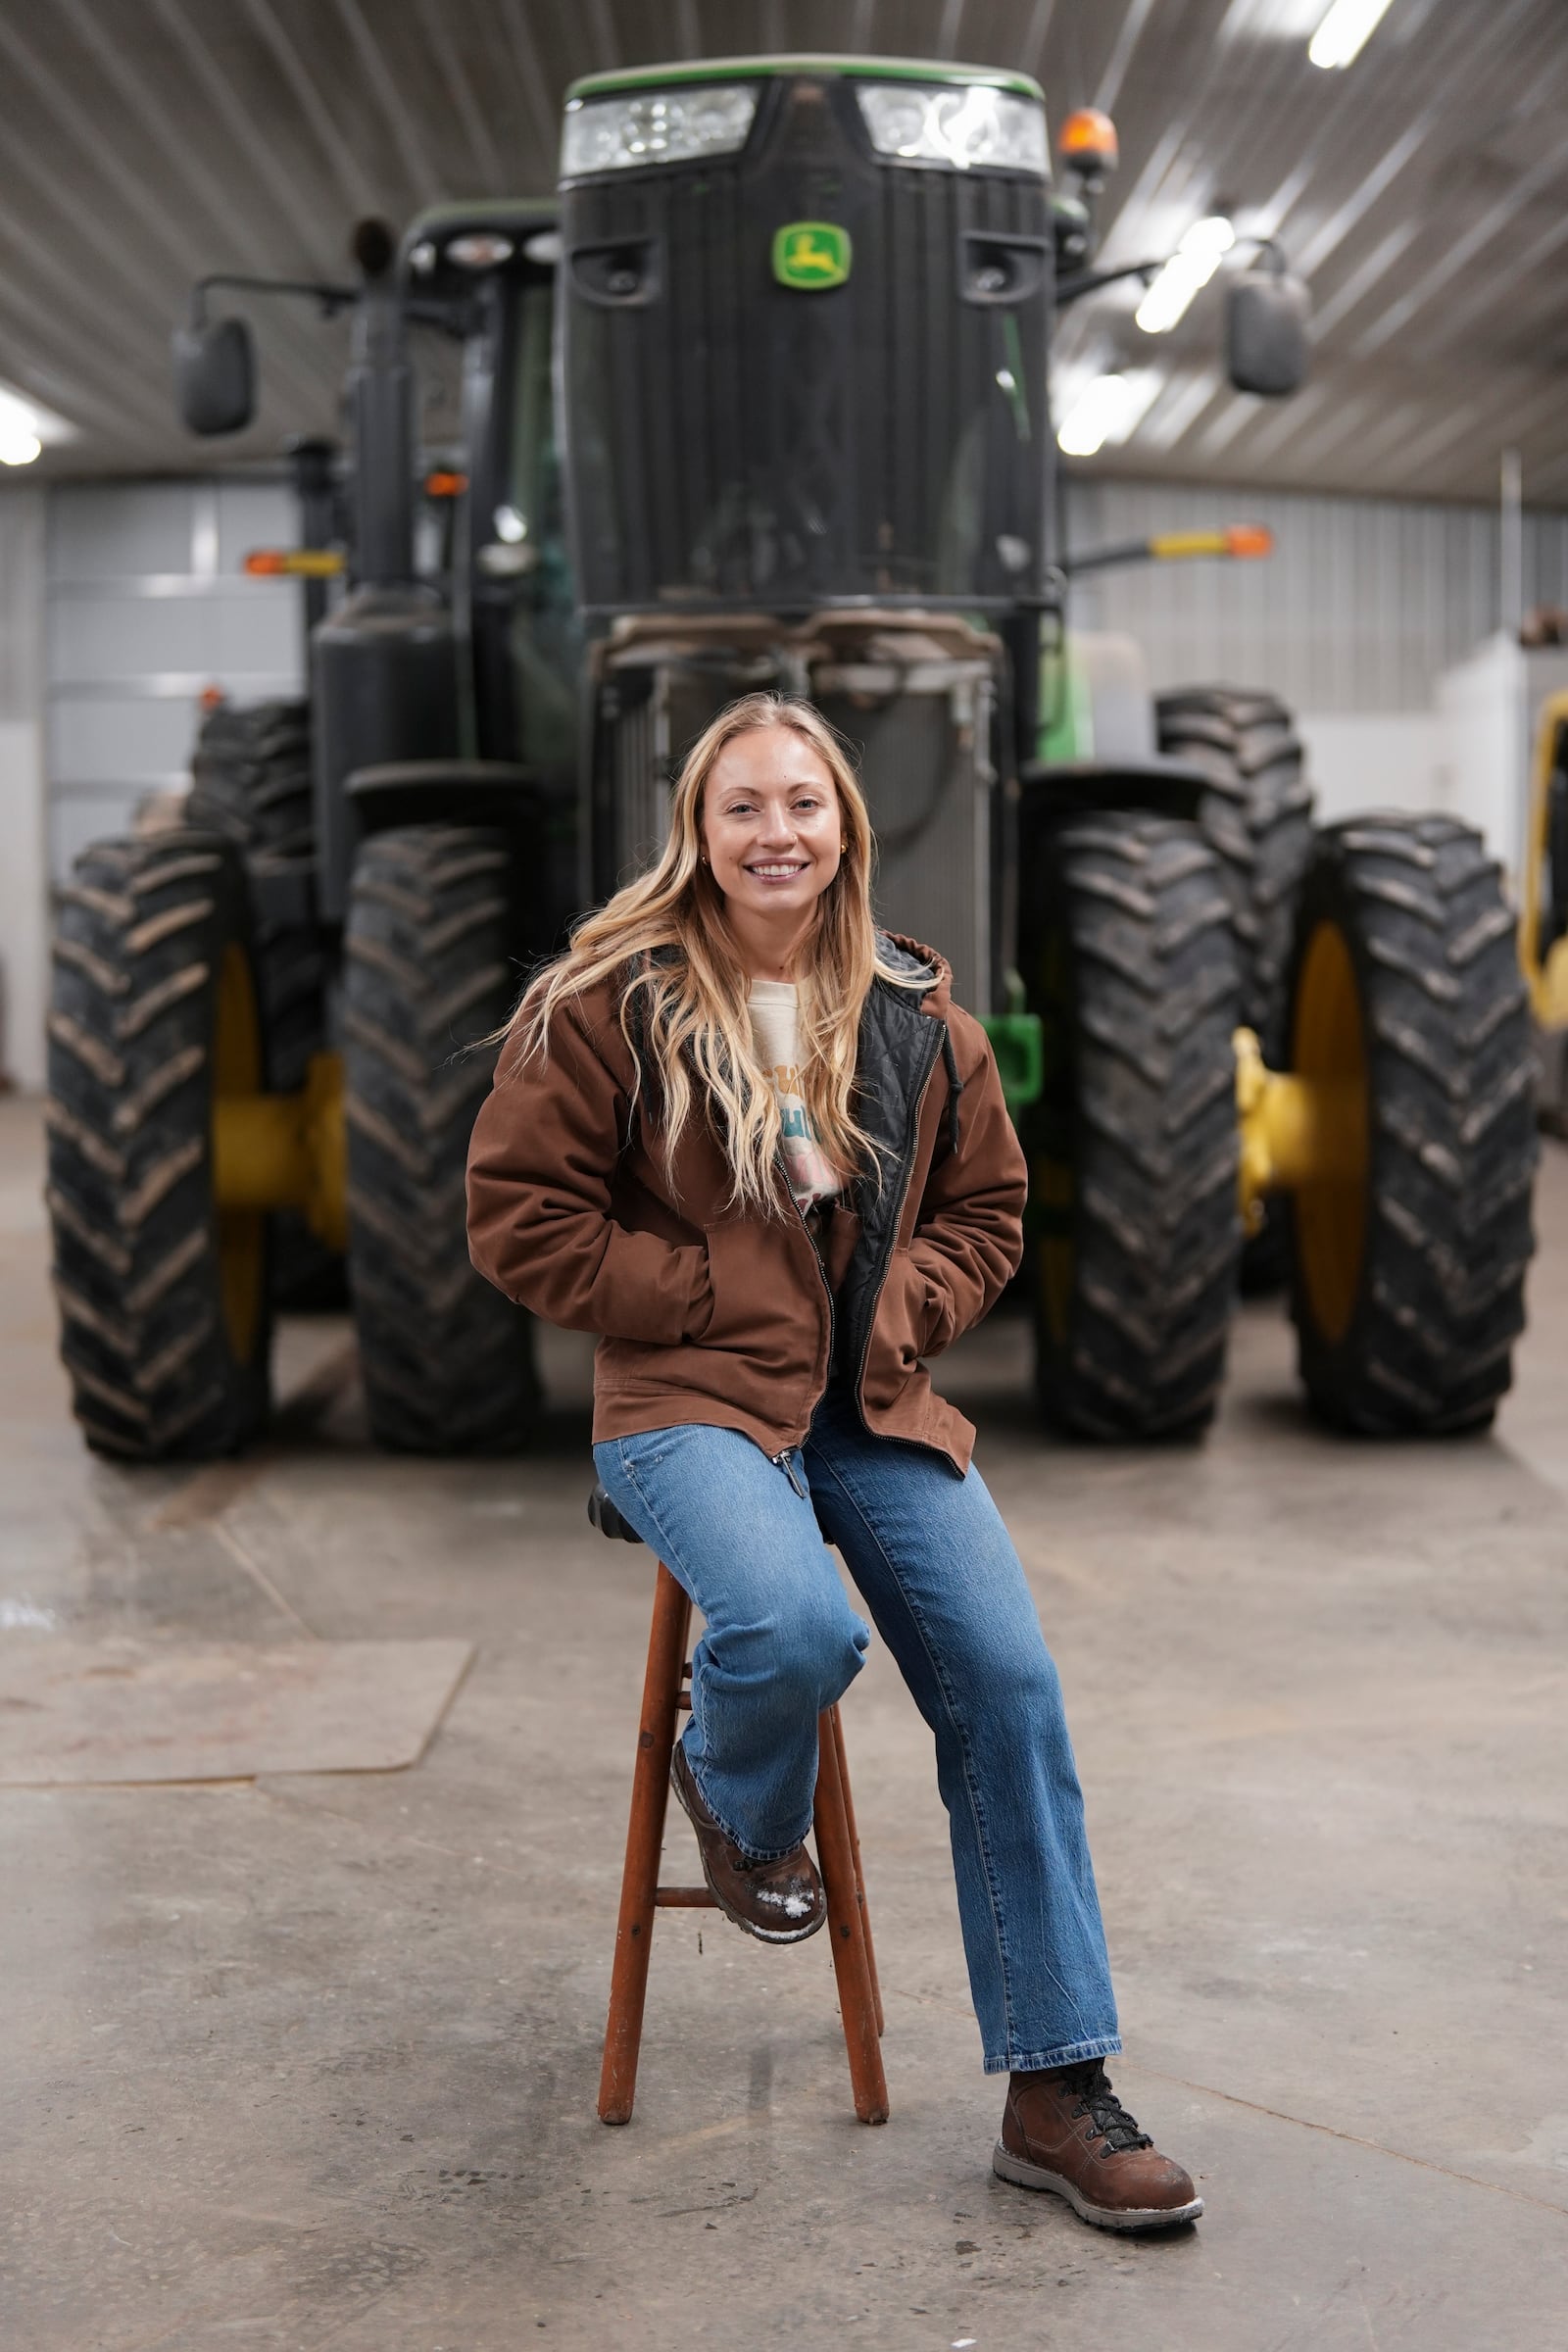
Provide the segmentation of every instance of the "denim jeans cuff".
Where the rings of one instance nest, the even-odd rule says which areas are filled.
[[[1119,2034],[1111,2034],[1036,2051],[988,2053],[983,2060],[984,2071],[988,2074],[1039,2072],[1052,2070],[1120,2054],[1123,2046]]]
[[[702,1801],[727,1840],[735,1846],[750,1862],[764,1863],[779,1860],[792,1853],[803,1843],[810,1822],[808,1817],[800,1834],[788,1843],[774,1848],[760,1848],[738,1836],[712,1803],[698,1767],[692,1763],[688,1750],[687,1762]]]

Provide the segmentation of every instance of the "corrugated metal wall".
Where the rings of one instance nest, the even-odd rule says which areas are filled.
[[[1429,713],[1437,676],[1498,627],[1499,525],[1495,512],[1475,508],[1077,480],[1068,492],[1069,546],[1078,551],[1157,533],[1255,520],[1273,528],[1277,552],[1264,561],[1146,564],[1087,577],[1075,586],[1073,612],[1078,625],[1126,631],[1144,644],[1154,687],[1210,680],[1272,688],[1304,713]],[[1543,513],[1524,516],[1522,605],[1568,605],[1568,515]]]
[[[1068,489],[1069,542],[1080,549],[1229,521],[1264,521],[1276,532],[1276,552],[1268,561],[1144,564],[1086,578],[1073,590],[1077,624],[1127,631],[1144,646],[1154,687],[1214,678],[1275,689],[1306,720],[1326,810],[1384,797],[1424,804],[1436,791],[1436,680],[1497,627],[1499,521],[1488,509],[1279,494],[1225,493],[1153,484],[1075,481]],[[51,870],[60,879],[85,841],[124,828],[140,796],[183,779],[204,687],[216,682],[241,701],[297,689],[301,665],[299,593],[294,583],[248,579],[239,568],[247,548],[296,537],[292,499],[285,483],[208,480],[62,485],[49,493],[46,760],[49,779]],[[1568,604],[1568,516],[1525,515],[1523,604]]]
[[[293,545],[299,533],[293,496],[286,483],[209,480],[65,484],[49,492],[46,683],[51,872],[60,881],[86,842],[127,829],[136,804],[149,791],[176,789],[185,781],[205,688],[216,685],[240,703],[298,691],[303,665],[302,603],[297,582],[248,577],[240,568],[246,552],[259,545]]]

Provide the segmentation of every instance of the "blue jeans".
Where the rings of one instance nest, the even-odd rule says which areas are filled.
[[[834,1387],[820,1403],[804,1446],[776,1463],[740,1433],[703,1425],[676,1425],[595,1446],[596,1471],[618,1509],[679,1580],[707,1621],[693,1659],[693,1711],[684,1745],[702,1796],[734,1842],[756,1857],[779,1855],[801,1841],[810,1824],[818,1712],[837,1700],[859,1670],[871,1632],[850,1604],[823,1540],[836,1545],[935,1739],[940,1792],[949,1813],[960,1922],[987,2072],[1041,2070],[1120,2050],[1108,1963],[1061,1690],[1014,1547],[977,1470],[961,1478],[941,1455],[867,1435],[848,1395]]]

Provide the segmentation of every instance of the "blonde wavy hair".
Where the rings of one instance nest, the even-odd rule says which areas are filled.
[[[805,701],[759,691],[728,705],[690,747],[672,789],[668,838],[655,865],[575,925],[567,953],[531,982],[508,1031],[502,1071],[514,1075],[534,1054],[547,1055],[551,1020],[561,1004],[612,978],[619,985],[619,1022],[641,1078],[646,1051],[658,1078],[667,1163],[699,1108],[709,1108],[731,1174],[730,1207],[766,1214],[782,1206],[773,1172],[782,1127],[774,1089],[755,1051],[748,1002],[750,981],[724,918],[722,894],[701,858],[703,796],[715,762],[730,742],[753,729],[789,729],[812,749],[833,780],[847,846],[834,878],[818,899],[797,970],[801,1092],[824,1152],[840,1172],[881,1169],[853,1109],[859,1014],[875,976],[921,990],[932,982],[891,967],[880,951],[870,896],[873,839],[865,803],[845,746],[816,710]]]

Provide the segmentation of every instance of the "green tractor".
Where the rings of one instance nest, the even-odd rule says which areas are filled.
[[[1091,265],[1091,196],[1107,155],[1092,124],[1071,140],[1079,193],[1053,196],[1042,93],[1022,75],[834,56],[753,59],[596,77],[568,94],[559,202],[440,208],[394,241],[362,229],[357,284],[302,289],[354,314],[350,457],[340,476],[313,444],[300,452],[304,546],[285,562],[314,583],[341,561],[348,594],[313,621],[310,707],[214,714],[198,748],[187,830],[89,850],[62,898],[52,1036],[50,1199],[66,1360],[89,1444],[136,1460],[231,1450],[264,1424],[273,1306],[345,1268],[372,1431],[383,1446],[433,1453],[516,1446],[538,1408],[529,1323],[469,1270],[462,1207],[466,1141],[492,1060],[471,1048],[504,1021],[526,970],[662,838],[670,763],[717,707],[758,685],[808,694],[856,745],[879,844],[882,915],[951,956],[958,998],[989,1024],[1032,1165],[1029,1288],[1043,1412],[1072,1433],[1133,1440],[1194,1436],[1213,1415],[1247,1232],[1279,1198],[1304,1382],[1318,1411],[1346,1429],[1436,1431],[1483,1423],[1506,1384],[1528,1252],[1532,1148],[1527,1017],[1498,879],[1471,834],[1441,819],[1369,818],[1316,837],[1287,715],[1267,698],[1213,688],[1152,702],[1126,647],[1062,640],[1064,582],[1046,375],[1054,311],[1107,282]],[[1230,284],[1232,380],[1269,394],[1298,381],[1305,341],[1301,293],[1269,254]],[[251,416],[254,360],[243,320],[209,318],[210,280],[175,344],[183,413],[196,430],[233,430]],[[411,329],[462,347],[466,420],[435,528],[419,532]]]

